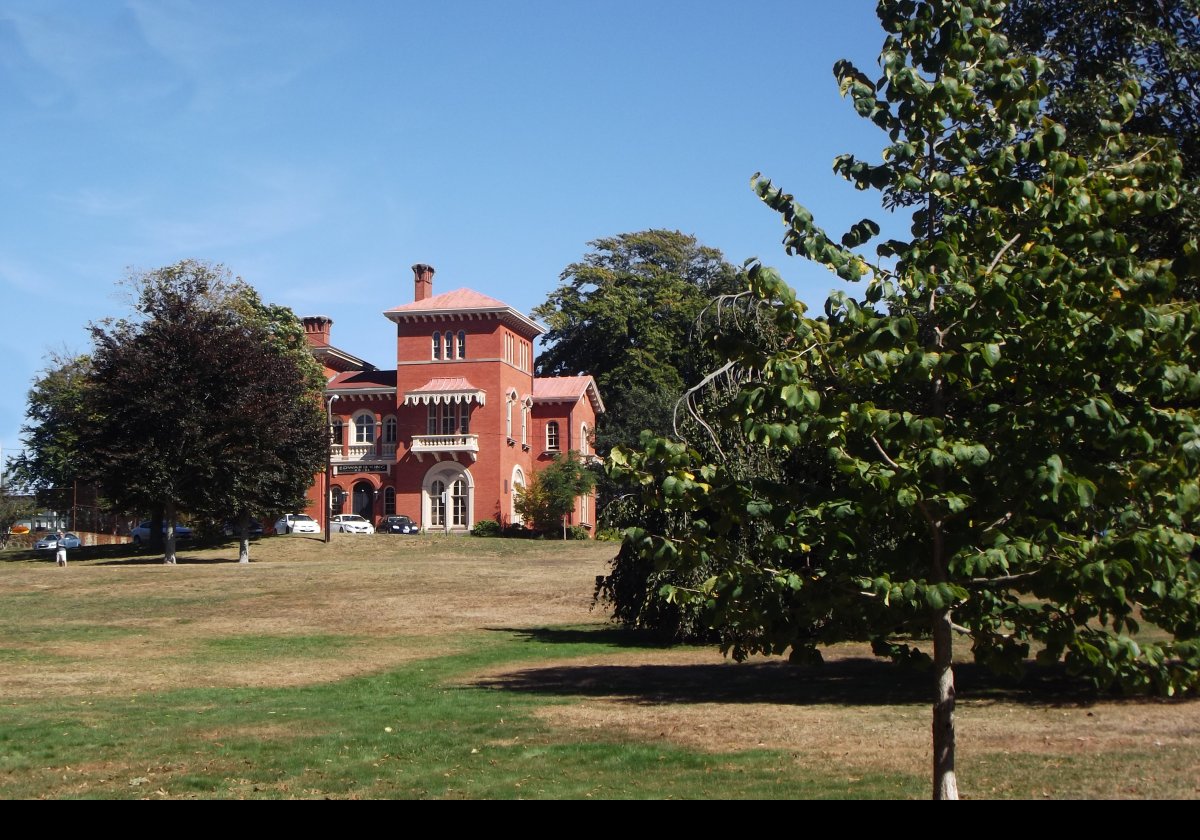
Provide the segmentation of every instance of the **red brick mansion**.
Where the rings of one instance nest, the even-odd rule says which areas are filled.
[[[536,322],[504,303],[466,288],[433,295],[433,267],[414,265],[415,300],[382,313],[397,327],[396,369],[382,370],[331,345],[331,318],[319,316],[302,319],[313,354],[323,364],[327,380],[326,399],[333,426],[330,483],[319,473],[309,493],[309,513],[325,526],[324,498],[330,498],[333,513],[358,513],[375,524],[384,515],[405,514],[429,531],[465,532],[480,521],[520,522],[513,508],[517,489],[558,454],[573,450],[588,456],[596,417],[605,408],[591,376],[541,378],[533,376],[533,340],[544,331]],[[594,496],[580,497],[568,523],[593,528],[596,514]]]

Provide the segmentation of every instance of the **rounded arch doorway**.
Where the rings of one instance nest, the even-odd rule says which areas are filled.
[[[443,462],[432,467],[426,475],[422,485],[422,517],[425,528],[432,530],[464,531],[470,528],[474,521],[474,509],[473,476],[467,468],[454,462]]]
[[[354,485],[352,493],[352,512],[359,515],[373,523],[374,518],[373,514],[375,490],[369,481],[359,481]]]

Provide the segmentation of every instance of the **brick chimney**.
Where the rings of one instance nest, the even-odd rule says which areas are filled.
[[[330,342],[332,319],[326,316],[308,316],[301,319],[305,332],[306,338],[310,346],[328,346]]]
[[[435,270],[432,266],[421,263],[411,266],[414,273],[414,301],[419,301],[424,300],[432,296],[433,292],[433,278]]]

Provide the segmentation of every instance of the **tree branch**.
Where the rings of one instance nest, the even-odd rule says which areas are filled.
[[[1004,255],[1020,238],[1020,234],[1015,234],[1013,237],[1006,241],[1002,247],[992,260],[985,272],[985,275],[990,275]]]

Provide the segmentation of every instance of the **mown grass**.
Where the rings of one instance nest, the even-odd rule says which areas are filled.
[[[0,791],[6,797],[117,797],[167,796],[527,798],[808,797],[919,795],[925,780],[900,776],[814,778],[796,770],[787,754],[761,750],[716,755],[662,744],[634,744],[617,736],[593,741],[565,741],[532,715],[547,699],[456,683],[470,674],[502,664],[527,664],[612,650],[606,645],[549,646],[511,637],[499,640],[479,637],[470,653],[423,661],[377,675],[326,684],[283,689],[197,689],[88,701],[75,698],[7,705],[0,713]]]
[[[608,625],[590,607],[591,582],[612,552],[612,546],[493,540],[345,538],[328,546],[318,541],[273,538],[255,545],[256,564],[237,566],[232,546],[190,547],[174,569],[147,564],[145,554],[76,556],[66,571],[39,561],[6,558],[0,573],[0,798],[919,798],[928,794],[928,689],[925,678],[867,658],[856,648],[835,649],[820,670],[801,670],[776,661],[732,665],[706,649],[666,649]],[[1096,699],[1059,680],[1016,688],[963,668],[958,768],[964,795],[976,797],[1200,797],[1200,718],[1196,702],[1161,703]]]

